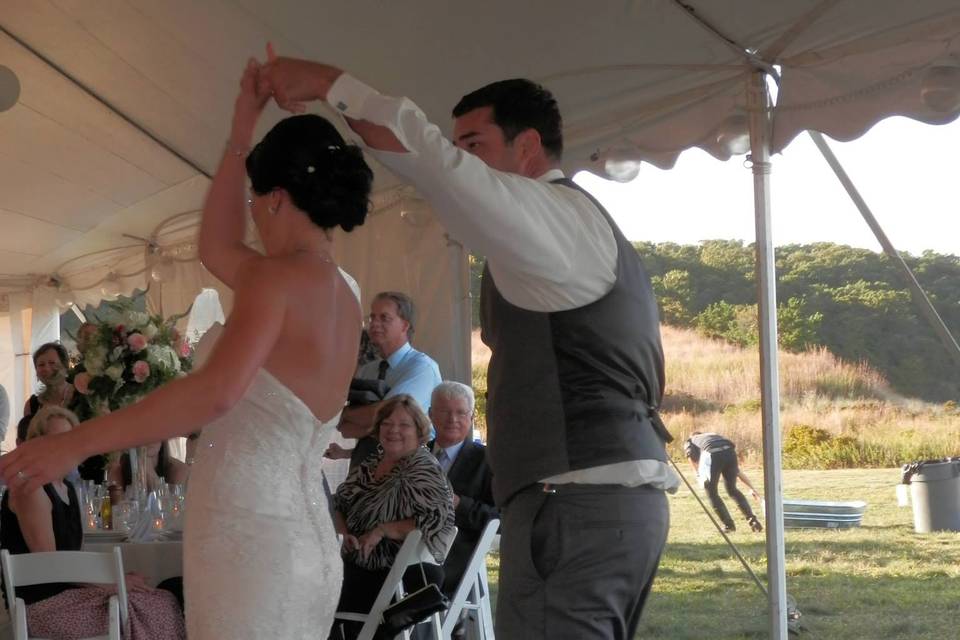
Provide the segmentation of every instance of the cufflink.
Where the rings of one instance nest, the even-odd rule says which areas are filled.
[[[342,101],[338,101],[336,105],[335,105],[338,110],[342,112],[344,112],[348,109],[348,105]]]

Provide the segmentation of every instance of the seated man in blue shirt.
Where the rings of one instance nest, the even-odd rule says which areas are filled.
[[[414,333],[414,304],[410,297],[401,292],[385,291],[377,294],[372,301],[368,327],[370,340],[380,354],[379,358],[360,367],[357,373],[356,378],[384,380],[389,390],[384,399],[399,394],[410,394],[421,406],[425,412],[429,410],[432,390],[442,381],[437,363],[427,355],[413,348],[410,342]],[[369,433],[381,402],[354,407],[349,405],[343,411],[338,429],[343,436],[349,438],[363,438]],[[327,455],[334,459],[350,457],[351,452],[332,443]],[[355,460],[363,457],[370,452],[358,446],[358,451],[351,457]]]

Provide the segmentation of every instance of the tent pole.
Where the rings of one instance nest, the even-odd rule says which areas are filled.
[[[769,140],[770,127],[765,72],[756,69],[750,76],[750,84],[747,90],[755,206],[761,384],[761,407],[763,432],[764,486],[766,517],[766,542],[768,593],[769,637],[773,640],[787,640],[788,634],[786,592],[784,538],[782,507],[781,439],[779,417],[779,384],[775,260],[772,237],[770,195],[770,165]]]
[[[886,253],[902,271],[914,301],[957,364],[960,365],[960,346],[952,335],[926,294],[921,287],[912,271],[888,238],[871,211],[821,133],[814,131],[807,132],[849,195]]]

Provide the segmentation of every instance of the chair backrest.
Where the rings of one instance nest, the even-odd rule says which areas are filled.
[[[490,594],[482,593],[487,588],[486,584],[480,584],[481,571],[486,573],[486,559],[500,526],[500,519],[491,519],[485,526],[475,546],[459,583],[452,596],[449,607],[443,618],[442,632],[444,637],[448,637],[459,619],[463,610],[469,608],[475,608],[482,603],[472,601],[475,599],[488,598]]]
[[[432,564],[436,564],[437,560],[429,550],[424,543],[420,545],[418,552],[410,561],[408,565],[423,562]],[[451,531],[446,534],[443,539],[444,553],[440,561],[441,565],[445,560],[459,532],[458,528],[454,526]]]
[[[15,602],[14,587],[59,582],[105,584],[112,584],[117,586],[121,623],[126,623],[128,610],[121,550],[115,546],[112,553],[100,552],[64,551],[12,554],[7,550],[0,551],[0,556],[9,606]]]
[[[403,575],[408,567],[423,562],[436,563],[436,560],[426,547],[422,533],[419,529],[413,529],[407,535],[396,556],[389,572],[369,612],[362,613],[356,612],[337,612],[336,618],[343,620],[363,621],[364,625],[357,640],[370,640],[375,634],[383,612],[390,603],[395,595],[401,595]],[[452,533],[446,541],[446,548],[448,552],[458,528],[454,527]]]

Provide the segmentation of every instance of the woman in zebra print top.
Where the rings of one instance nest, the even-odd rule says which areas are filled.
[[[437,561],[438,565],[424,564],[423,569],[430,583],[442,584],[443,574],[440,565],[452,538],[454,523],[453,494],[436,459],[424,446],[430,436],[430,421],[410,395],[401,394],[387,399],[377,413],[373,431],[380,444],[377,450],[353,469],[338,489],[334,499],[336,529],[343,537],[344,576],[339,611],[367,612],[372,604],[407,533],[416,528],[422,532],[427,547]],[[420,566],[413,566],[403,578],[408,593],[423,586]]]

